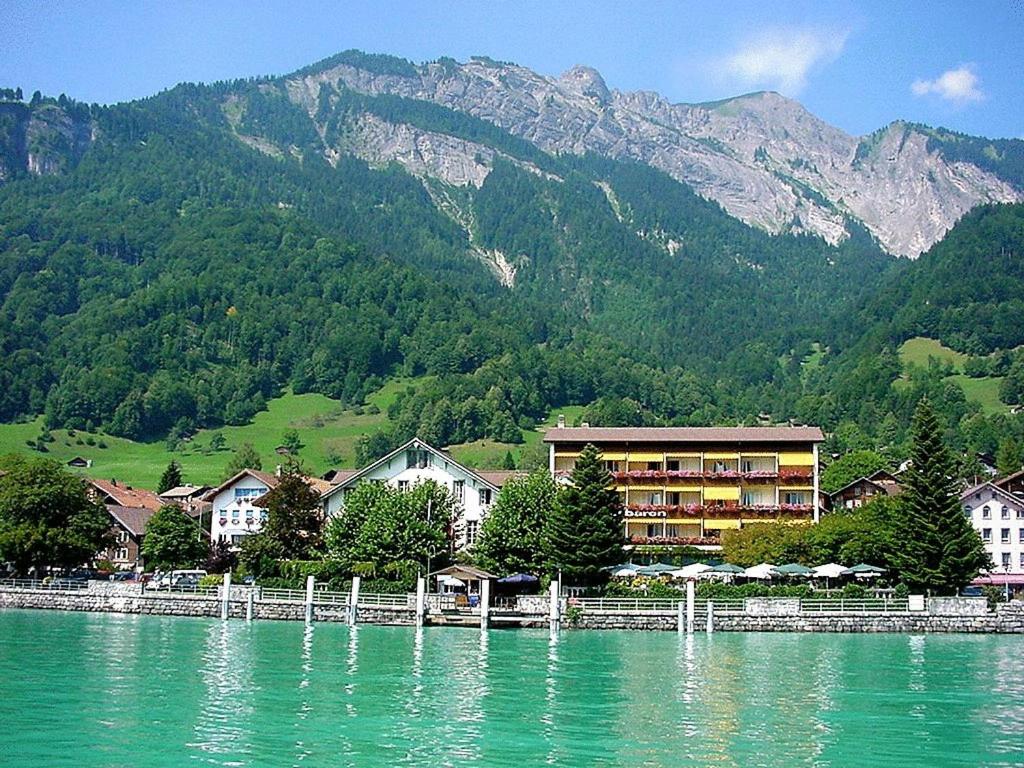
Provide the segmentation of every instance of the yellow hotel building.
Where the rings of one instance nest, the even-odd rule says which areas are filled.
[[[548,431],[543,439],[549,446],[549,468],[556,479],[569,476],[582,449],[590,443],[599,449],[625,507],[625,536],[634,544],[682,544],[706,547],[718,547],[722,530],[741,528],[748,523],[782,519],[818,522],[819,514],[818,446],[824,439],[818,427],[650,428],[626,428],[566,427],[561,425]]]

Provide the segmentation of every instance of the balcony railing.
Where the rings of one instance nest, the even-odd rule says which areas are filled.
[[[812,472],[803,470],[756,470],[744,471],[728,469],[716,471],[688,470],[634,470],[623,472],[613,472],[612,476],[615,482],[625,484],[640,483],[654,481],[683,480],[728,480],[750,482],[779,480],[781,481],[812,480],[813,476]]]
[[[672,546],[718,546],[721,542],[719,538],[710,536],[700,537],[656,536],[648,536],[634,535],[629,538],[630,544],[643,545]]]
[[[709,516],[776,516],[780,514],[804,514],[813,512],[813,506],[809,504],[749,505],[734,503],[728,503],[721,505],[707,505],[697,504],[675,505],[653,504],[628,504],[625,509],[625,516],[629,518],[643,517],[674,518]]]

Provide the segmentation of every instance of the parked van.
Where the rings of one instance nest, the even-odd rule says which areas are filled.
[[[163,575],[159,581],[159,586],[165,588],[183,586],[196,586],[201,578],[207,575],[207,571],[199,569],[197,570],[174,570]]]

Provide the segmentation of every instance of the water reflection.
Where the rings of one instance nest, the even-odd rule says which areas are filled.
[[[252,671],[256,662],[254,658],[254,645],[243,624],[222,621],[209,623],[201,658],[201,678],[206,689],[193,730],[196,739],[189,745],[209,755],[240,757],[251,753],[255,710],[251,700],[256,690],[252,680]]]

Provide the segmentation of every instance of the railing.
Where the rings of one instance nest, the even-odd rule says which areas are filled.
[[[387,594],[361,593],[358,598],[360,607],[370,606],[383,607],[411,607],[410,602],[410,596],[405,594]]]
[[[801,613],[841,613],[845,614],[854,613],[866,614],[871,613],[906,613],[909,609],[909,601],[905,598],[870,598],[858,599],[840,598],[820,600],[801,599],[800,604]]]
[[[426,595],[426,604],[428,608],[436,610],[451,610],[457,608],[455,595],[451,594],[440,594],[434,593]]]
[[[680,599],[634,598],[568,598],[568,608],[576,607],[586,611],[617,611],[640,612],[674,612],[678,610],[679,603],[685,601],[685,596],[681,594]]]
[[[260,588],[258,594],[260,602],[291,602],[304,603],[306,599],[306,590],[273,588]],[[316,593],[314,593],[314,600],[316,597]]]
[[[23,590],[71,591],[86,591],[89,586],[87,581],[56,578],[48,582],[32,579],[0,579],[0,588]]]
[[[142,592],[148,596],[159,596],[163,595],[176,597],[185,595],[188,596],[217,598],[219,595],[219,586],[179,585],[162,585],[157,587],[150,585],[143,585]]]
[[[313,603],[321,605],[348,606],[350,601],[350,594],[345,592],[318,591],[320,592],[314,592],[313,599]],[[266,601],[266,597],[262,600]]]

